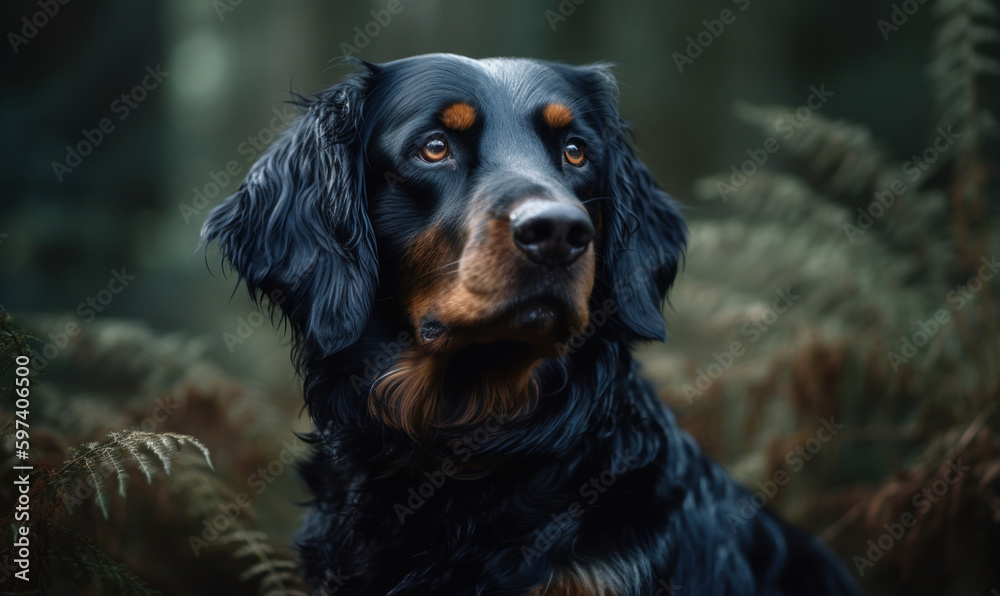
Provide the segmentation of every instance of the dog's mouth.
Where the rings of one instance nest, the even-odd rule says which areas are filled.
[[[489,305],[484,308],[468,309],[469,304],[449,301],[448,294],[435,294],[435,299],[424,304],[423,314],[412,313],[418,344],[405,352],[397,363],[372,386],[372,411],[387,423],[416,437],[424,437],[429,430],[478,424],[489,417],[505,420],[529,411],[537,396],[537,384],[532,372],[542,360],[563,355],[561,348],[571,337],[571,327],[587,320],[586,305],[581,315],[563,286],[554,283],[546,286],[533,286],[534,292],[518,291],[512,298],[502,292],[483,294],[474,306]]]
[[[544,301],[540,301],[535,303],[529,303],[522,308],[514,312],[511,317],[511,326],[517,329],[523,329],[527,331],[533,331],[541,329],[550,329],[555,327],[565,318],[558,308]]]
[[[565,341],[575,329],[585,325],[586,313],[577,313],[568,300],[551,291],[543,291],[518,296],[500,304],[495,308],[472,321],[450,322],[434,313],[427,314],[420,321],[417,334],[421,343],[432,352],[443,352],[456,351],[469,345],[501,343],[519,346],[542,357],[556,354],[557,344]]]
[[[504,306],[495,318],[501,321],[506,321],[512,330],[533,333],[541,332],[554,329],[565,323],[571,308],[568,302],[554,295],[544,294],[526,298],[519,298]]]

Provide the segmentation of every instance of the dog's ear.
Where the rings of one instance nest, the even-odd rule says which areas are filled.
[[[217,241],[222,256],[232,265],[256,302],[265,299],[270,309],[279,308],[292,326],[300,353],[323,357],[356,342],[367,322],[378,279],[374,234],[367,216],[363,177],[364,152],[358,128],[366,80],[361,74],[310,99],[300,98],[295,102],[303,111],[287,132],[253,165],[240,189],[212,211],[202,229],[203,246]]]
[[[632,339],[664,341],[667,335],[661,309],[666,294],[674,279],[687,242],[687,229],[675,203],[657,184],[649,170],[639,159],[629,143],[631,129],[619,115],[617,85],[609,65],[596,65],[583,69],[586,95],[597,104],[592,116],[601,120],[594,123],[600,128],[604,142],[602,162],[606,199],[601,202],[603,225],[600,254],[603,262],[605,290],[617,306],[617,316]]]

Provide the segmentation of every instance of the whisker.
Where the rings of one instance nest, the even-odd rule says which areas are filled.
[[[381,380],[389,376],[398,372],[402,372],[408,370],[412,367],[400,367],[398,368],[392,369],[377,378],[370,384],[373,389]]]
[[[431,271],[426,272],[413,278],[412,283],[419,282],[432,275],[438,274],[441,275],[445,275],[457,272],[460,260],[455,261],[444,265]],[[377,298],[376,301],[382,302],[396,299],[401,294],[395,293],[391,295]],[[449,267],[455,267],[451,270],[444,270]]]
[[[419,281],[429,276],[438,274],[450,273],[454,271],[446,271],[447,268],[455,266],[461,264],[461,258],[450,263],[445,264],[432,270],[425,272],[413,279],[415,281]],[[455,271],[459,270],[456,267]]]

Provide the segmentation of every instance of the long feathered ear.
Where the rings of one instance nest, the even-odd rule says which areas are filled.
[[[687,242],[687,229],[674,201],[659,188],[648,168],[641,162],[629,144],[630,128],[619,115],[617,85],[608,65],[595,65],[585,70],[591,88],[588,93],[597,103],[605,143],[606,192],[608,199],[603,201],[603,259],[607,288],[617,307],[617,317],[631,335],[630,339],[665,341],[666,330],[661,310],[666,294],[674,279]]]
[[[269,308],[278,307],[293,327],[299,352],[313,358],[329,355],[357,341],[369,316],[377,283],[377,260],[374,235],[367,213],[362,171],[364,153],[358,129],[366,79],[361,74],[310,99],[301,98],[296,102],[304,112],[252,168],[238,191],[211,212],[202,229],[203,246],[217,241],[222,256],[232,265],[257,303],[266,296]]]

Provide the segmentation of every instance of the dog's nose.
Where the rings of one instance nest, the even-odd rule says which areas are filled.
[[[594,236],[594,228],[586,212],[579,208],[569,204],[540,200],[527,200],[510,214],[511,228],[515,242],[528,258],[539,264],[567,266],[577,260],[585,251]]]

